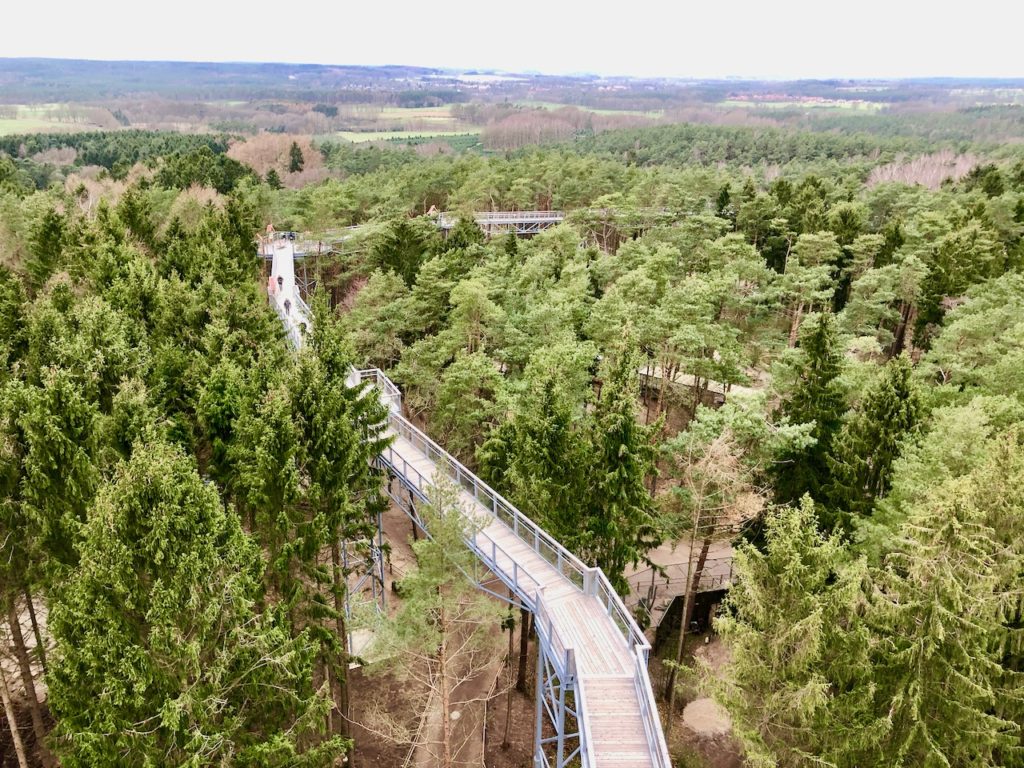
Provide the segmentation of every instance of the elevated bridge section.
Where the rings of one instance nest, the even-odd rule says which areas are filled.
[[[518,211],[512,212],[496,211],[474,213],[475,222],[488,237],[513,232],[519,236],[532,236],[565,220],[565,213],[561,211]],[[458,215],[451,213],[441,213],[438,218],[438,227],[446,233],[458,223]]]
[[[391,492],[392,497],[421,527],[424,523],[417,510],[442,478],[459,489],[460,506],[470,521],[465,543],[534,615],[539,647],[537,669],[534,768],[672,768],[648,674],[649,643],[601,569],[586,565],[401,415],[401,392],[381,371],[374,369],[350,372],[350,384],[369,383],[388,409],[386,432],[393,440],[377,459],[378,465],[405,490],[405,494]],[[296,348],[300,347],[310,320],[309,311],[297,293],[286,262],[292,252],[286,243],[276,254],[269,286],[278,288],[269,294]]]

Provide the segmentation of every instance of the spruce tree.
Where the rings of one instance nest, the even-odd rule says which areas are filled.
[[[913,380],[910,362],[904,355],[889,361],[877,383],[867,391],[863,401],[835,439],[829,462],[832,478],[828,491],[829,501],[840,524],[848,533],[851,527],[851,516],[869,515],[876,499],[888,492],[892,481],[893,463],[899,454],[902,443],[916,428],[921,416],[920,398]]]
[[[776,497],[780,503],[791,503],[807,492],[816,500],[821,500],[830,479],[830,469],[827,458],[831,452],[833,439],[841,427],[841,419],[845,409],[845,398],[838,379],[843,367],[843,360],[834,317],[826,311],[802,328],[795,368],[796,379],[794,388],[784,400],[781,407],[781,414],[792,424],[814,424],[811,435],[815,442],[808,447],[784,454],[776,468]]]
[[[283,185],[279,175],[276,169],[272,168],[266,172],[265,180],[268,186],[272,189],[277,190],[281,189]]]
[[[59,267],[65,243],[68,237],[68,223],[65,216],[51,206],[33,229],[29,244],[28,253],[25,266],[29,279],[29,285],[33,292],[38,291]]]
[[[585,435],[573,416],[573,404],[568,401],[553,376],[537,382],[516,402],[514,417],[493,431],[477,453],[482,476],[553,536],[570,547],[579,534],[586,507]]]
[[[656,520],[653,500],[647,486],[647,479],[655,474],[655,448],[651,439],[661,427],[660,421],[646,427],[638,422],[637,408],[639,385],[637,357],[621,349],[608,367],[601,398],[597,404],[590,428],[588,452],[592,458],[589,464],[589,505],[584,522],[576,534],[576,549],[586,560],[603,568],[613,586],[622,593],[629,590],[623,574],[627,566],[644,560],[648,551],[660,542],[662,535]]]
[[[756,768],[822,765],[857,767],[851,756],[872,748],[884,727],[884,719],[871,715],[873,686],[869,662],[870,636],[858,613],[866,571],[865,562],[851,558],[839,537],[818,532],[813,501],[806,495],[797,506],[779,507],[768,515],[764,551],[746,543],[736,553],[734,583],[727,600],[727,609],[714,625],[730,648],[730,660],[719,675],[707,671],[708,684],[731,716],[734,732],[744,746],[748,763]]]
[[[886,716],[891,727],[879,752],[860,763],[931,767],[1009,765],[1018,763],[995,760],[1000,753],[1020,760],[1020,724],[1006,717],[1005,702],[1020,699],[1020,681],[1006,676],[998,649],[1006,606],[1019,596],[1019,572],[1016,586],[1003,580],[1006,550],[978,503],[980,490],[972,477],[962,477],[939,485],[914,509],[878,582],[878,588],[866,617],[877,638],[872,648],[880,712]]]
[[[142,446],[98,496],[83,531],[80,562],[51,608],[51,629],[57,642],[57,656],[49,679],[51,707],[59,722],[53,743],[65,767],[183,765],[329,766],[346,745],[338,738],[322,740],[315,735],[329,702],[312,687],[313,642],[305,631],[293,637],[286,623],[253,610],[263,566],[259,551],[242,531],[236,518],[225,513],[215,489],[200,478],[192,462],[170,445],[158,442]]]
[[[302,151],[297,142],[293,141],[289,151],[289,172],[294,173],[301,172],[304,167],[304,159]]]

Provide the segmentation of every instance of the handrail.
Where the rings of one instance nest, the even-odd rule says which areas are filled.
[[[637,649],[635,657],[634,681],[639,704],[641,708],[641,717],[648,745],[652,747],[650,753],[654,768],[672,768],[666,741],[662,729],[656,726],[660,721],[651,683],[648,672],[646,655]]]
[[[669,755],[662,731],[647,669],[650,644],[601,568],[587,566],[487,484],[400,414],[401,392],[380,369],[365,369],[356,372],[360,380],[372,380],[379,389],[381,399],[389,404],[389,425],[399,435],[410,442],[440,470],[453,479],[460,488],[471,495],[488,514],[503,524],[585,594],[596,598],[621,634],[634,661],[633,681],[641,712],[645,738],[655,768],[671,768]],[[479,531],[466,541],[483,561],[508,583],[508,575],[498,561],[499,552],[512,563],[511,587],[528,602],[531,594],[520,582],[521,574],[533,583],[533,609],[537,631],[553,650],[552,658],[561,679],[566,680],[566,675],[576,676],[573,648],[566,646],[543,599],[543,587],[535,577],[522,567],[485,532]],[[381,454],[383,458],[426,498],[431,482],[391,445]],[[593,765],[588,745],[592,743],[588,718],[580,717],[581,764],[587,768]],[[576,686],[579,710],[585,712],[584,684]],[[490,544],[490,554],[477,540],[478,535]]]
[[[601,569],[587,566],[543,529],[401,415],[392,410],[388,421],[398,434],[411,442],[440,467],[445,467],[457,484],[471,492],[475,499],[497,519],[506,524],[521,541],[530,547],[585,593],[597,597],[631,649],[638,647],[648,652],[650,647],[641,629]],[[361,379],[372,378],[390,398],[401,397],[398,389],[380,369],[365,369],[358,372]]]
[[[542,583],[522,565],[491,536],[485,530],[476,530],[466,537],[467,545],[490,567],[498,573],[508,572],[498,559],[499,554],[511,563],[511,585],[516,593],[528,596],[536,593],[538,589],[543,589]],[[427,492],[431,482],[390,445],[382,451],[382,455],[387,455],[386,461],[408,481],[413,483],[423,497],[427,499]],[[476,538],[483,538],[489,546],[481,546]],[[529,583],[525,585],[520,584],[522,575]]]
[[[580,764],[586,768],[591,768],[593,764],[593,758],[590,751],[590,746],[593,742],[589,717],[579,717],[577,721],[580,732]],[[585,691],[586,685],[577,685],[575,691],[578,710],[583,713],[588,711]],[[570,674],[577,677],[577,671],[574,664]]]
[[[670,760],[661,730],[647,669],[650,645],[601,569],[586,566],[575,556],[401,415],[401,392],[379,369],[352,370],[347,380],[352,384],[372,378],[389,408],[388,425],[418,446],[440,471],[443,467],[464,491],[472,491],[474,500],[585,594],[599,600],[619,631],[634,658],[633,678],[648,748],[655,768],[670,768]],[[578,678],[573,648],[566,647],[543,600],[543,585],[483,531],[476,531],[466,542],[507,584],[509,579],[497,562],[499,552],[512,563],[512,587],[527,603],[530,592],[520,582],[520,574],[532,582],[533,605],[538,634],[547,637],[548,647],[563,651],[552,655],[563,686]],[[297,302],[286,312],[271,289],[269,298],[285,325],[288,336],[297,350],[302,345],[302,335],[293,316],[298,313],[303,324],[308,325],[311,315],[309,308],[299,295],[291,290]],[[425,498],[430,482],[389,444],[382,450],[378,462],[388,464]],[[585,684],[574,685],[580,732],[579,756],[584,768],[594,768],[594,759],[589,748],[593,741],[586,712]],[[490,551],[479,543],[478,536],[490,543]]]

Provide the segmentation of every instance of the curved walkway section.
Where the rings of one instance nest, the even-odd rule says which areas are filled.
[[[401,415],[399,390],[379,370],[359,371],[359,378],[373,382],[389,409],[388,434],[394,439],[379,459],[424,501],[432,485],[442,476],[459,487],[461,506],[473,522],[468,542],[477,556],[534,612],[538,632],[562,680],[576,679],[582,747],[582,764],[590,768],[670,768],[670,762],[647,670],[649,643],[600,569],[587,566]]]

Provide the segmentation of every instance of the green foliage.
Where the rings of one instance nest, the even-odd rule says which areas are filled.
[[[1009,707],[1014,705],[1019,716],[1019,677],[1006,674],[993,641],[999,636],[1005,606],[1019,600],[1010,584],[1020,576],[1020,548],[1007,552],[1001,538],[1007,533],[993,528],[994,514],[1003,505],[997,494],[986,493],[977,476],[951,480],[931,490],[911,515],[883,572],[866,618],[880,638],[875,653],[880,698],[885,704],[891,729],[881,753],[899,765],[1006,765],[997,756],[1020,760],[1020,724],[1007,717]],[[1021,497],[1017,493],[1010,503],[1016,510],[1018,528]],[[1019,542],[1019,529],[1013,539]]]
[[[783,456],[776,469],[776,496],[781,501],[793,501],[808,493],[821,500],[831,475],[827,460],[831,452],[833,439],[839,430],[846,403],[839,379],[844,365],[834,318],[830,313],[823,313],[805,325],[800,338],[800,346],[792,363],[793,385],[783,401],[780,413],[791,424],[813,424],[810,435],[814,440],[813,445]],[[829,527],[835,522],[825,519],[824,523]]]
[[[293,637],[276,620],[253,612],[260,574],[260,557],[234,517],[225,513],[215,490],[202,482],[188,458],[166,444],[154,443],[135,454],[98,496],[82,535],[81,560],[52,609],[51,626],[58,643],[58,659],[49,678],[50,703],[60,722],[54,742],[63,765],[212,765],[229,759],[240,765],[281,766],[328,766],[344,745],[336,739],[307,747],[307,736],[315,734],[326,704],[312,687],[313,646],[305,633]]]
[[[436,234],[425,227],[433,228],[432,222],[412,221],[404,217],[391,221],[372,248],[371,265],[386,271],[392,271],[401,277],[408,286],[412,285]]]
[[[292,142],[289,151],[289,173],[297,173],[302,171],[304,167],[304,158],[301,149],[296,142]]]
[[[902,443],[912,437],[921,419],[921,405],[909,360],[903,356],[892,360],[886,365],[878,382],[870,388],[834,440],[829,461],[833,482],[826,490],[828,500],[838,517],[840,527],[849,532],[851,528],[850,517],[870,514],[875,500],[887,493],[892,484],[893,463],[900,454]]]
[[[177,153],[167,157],[156,177],[158,183],[164,186],[182,189],[195,185],[212,187],[222,194],[228,194],[244,178],[253,176],[253,170],[224,154],[217,154],[206,145],[187,153]]]
[[[589,497],[583,525],[569,541],[570,548],[581,553],[585,560],[596,564],[603,569],[614,587],[621,592],[629,590],[624,578],[625,567],[645,560],[646,553],[659,543],[662,534],[657,525],[653,502],[646,480],[655,474],[653,437],[660,425],[643,426],[637,422],[636,402],[638,397],[637,358],[625,349],[611,362],[605,375],[605,383],[591,423],[591,455],[589,487],[593,489]]]
[[[872,715],[873,684],[868,663],[870,648],[869,632],[858,612],[866,570],[865,562],[850,558],[836,534],[826,537],[818,531],[815,505],[806,495],[798,506],[779,508],[768,515],[763,552],[746,543],[736,554],[734,585],[727,600],[727,612],[715,625],[731,649],[731,657],[719,680],[708,676],[717,698],[726,706],[751,766],[858,765],[848,757],[875,743],[886,728],[884,719]]]
[[[474,579],[479,569],[475,556],[465,544],[466,538],[477,534],[476,524],[460,506],[456,486],[440,483],[433,486],[429,502],[418,507],[430,536],[413,544],[417,569],[401,581],[402,602],[394,618],[378,629],[375,639],[375,651],[387,659],[376,671],[390,671],[407,686],[407,695],[420,718],[436,712],[438,725],[420,742],[433,763],[442,768],[453,768],[462,745],[455,740],[455,693],[462,683],[486,672],[502,645],[501,633],[493,631],[502,624],[503,608],[480,591]],[[386,712],[392,702],[378,701],[389,732],[401,734],[406,728]]]
[[[128,131],[41,133],[25,135],[12,135],[0,137],[0,151],[13,156],[22,151],[28,156],[54,148],[74,148],[77,153],[75,163],[83,165],[99,165],[111,171],[116,167],[126,170],[137,162],[150,163],[160,157],[166,157],[176,153],[185,153],[206,147],[216,154],[224,154],[228,148],[228,137],[198,134],[132,130]]]

